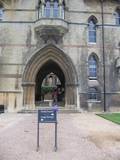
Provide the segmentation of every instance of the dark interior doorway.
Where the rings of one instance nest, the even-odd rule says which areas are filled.
[[[54,96],[56,91],[57,93],[57,102],[60,106],[64,106],[65,98],[65,77],[63,72],[58,64],[52,60],[49,60],[41,67],[37,74],[36,79],[35,96],[35,103],[38,104],[42,102],[46,102],[44,101],[49,100],[55,101]]]

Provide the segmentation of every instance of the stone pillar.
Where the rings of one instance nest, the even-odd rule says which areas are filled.
[[[53,17],[54,7],[54,0],[51,0],[50,11],[50,17]]]
[[[77,104],[77,93],[76,86],[72,84],[71,86],[71,84],[67,84],[66,86],[65,99],[65,104],[66,108],[75,108],[75,107]]]
[[[79,90],[78,85],[76,89],[77,89],[77,109],[80,110],[80,101]]]
[[[44,17],[45,15],[45,0],[41,0],[41,8],[40,6],[41,12],[41,17]]]
[[[22,84],[23,86],[23,104],[26,108],[27,109],[33,109],[35,106],[35,83],[33,82],[26,82]]]
[[[64,18],[64,9],[63,6],[64,8],[63,4],[63,0],[59,0],[59,18],[65,19]]]

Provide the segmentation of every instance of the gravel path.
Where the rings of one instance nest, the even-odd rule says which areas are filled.
[[[103,119],[91,113],[84,113],[80,114],[58,114],[58,151],[54,153],[54,124],[40,124],[40,147],[39,152],[36,152],[36,145],[37,123],[37,114],[1,114],[0,117],[0,160],[120,160],[120,126],[118,125]]]

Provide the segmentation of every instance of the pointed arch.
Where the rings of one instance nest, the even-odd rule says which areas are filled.
[[[98,55],[94,52],[93,52],[89,55],[88,59],[92,56],[96,59],[97,63],[99,63],[99,59]]]
[[[120,7],[117,7],[115,11],[115,13],[116,25],[120,25]]]
[[[78,80],[76,70],[70,57],[67,55],[61,50],[55,46],[53,45],[49,45],[45,47],[44,47],[41,49],[36,51],[33,55],[28,61],[26,66],[24,70],[23,77],[23,81],[30,81],[34,82],[35,80],[35,78],[40,67],[49,60],[53,60],[55,62],[60,66],[63,71],[63,72],[66,76],[66,79],[68,83],[73,84],[78,82]]]
[[[3,5],[0,1],[0,20],[4,19],[3,18]]]
[[[91,15],[88,19],[88,23],[92,20],[96,25],[98,22],[97,18],[93,15]]]
[[[96,43],[96,23],[98,22],[96,17],[92,15],[92,16],[89,17],[88,22],[88,39],[90,43]]]
[[[76,92],[76,87],[78,83],[78,79],[76,70],[74,65],[70,57],[57,47],[53,45],[49,45],[45,47],[36,51],[31,57],[28,61],[25,67],[22,80],[23,81],[24,99],[24,104],[34,104],[35,98],[35,83],[36,77],[38,73],[44,64],[45,64],[49,61],[52,61],[57,64],[62,71],[64,75],[65,79],[66,99],[66,105],[76,105],[77,101],[76,98],[77,90]]]
[[[92,53],[88,58],[88,75],[90,79],[97,79],[98,75],[98,66],[99,68],[98,63],[99,65],[98,60],[99,62],[98,56],[94,53]]]

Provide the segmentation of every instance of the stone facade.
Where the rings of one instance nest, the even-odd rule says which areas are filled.
[[[103,18],[102,20],[101,0],[59,0],[59,17],[45,17],[44,10],[45,12],[45,1],[31,0],[1,0],[1,6],[3,13],[0,23],[0,104],[5,106],[5,109],[9,111],[18,111],[26,107],[30,109],[35,107],[35,102],[36,78],[39,73],[39,77],[43,77],[51,71],[58,72],[58,76],[61,81],[64,74],[65,100],[65,108],[74,108],[86,110],[98,111],[105,110],[103,109],[117,111],[120,107],[120,74],[119,70],[120,66],[120,24],[116,24],[116,11],[120,6],[120,2],[116,0],[111,0],[103,1]],[[88,40],[89,17],[96,17],[96,42],[91,44]],[[92,80],[89,76],[89,58],[92,54],[96,56],[97,66],[97,77]],[[93,99],[88,97],[89,88],[96,88],[100,98]],[[42,67],[48,63],[51,64],[51,69],[47,69],[47,71],[42,72]],[[52,69],[52,64],[60,69],[56,71],[54,66]],[[105,94],[105,107],[104,104],[104,90]],[[43,79],[38,78],[41,82]],[[55,3],[52,0],[51,3]],[[104,79],[105,81],[105,87],[104,84]]]

